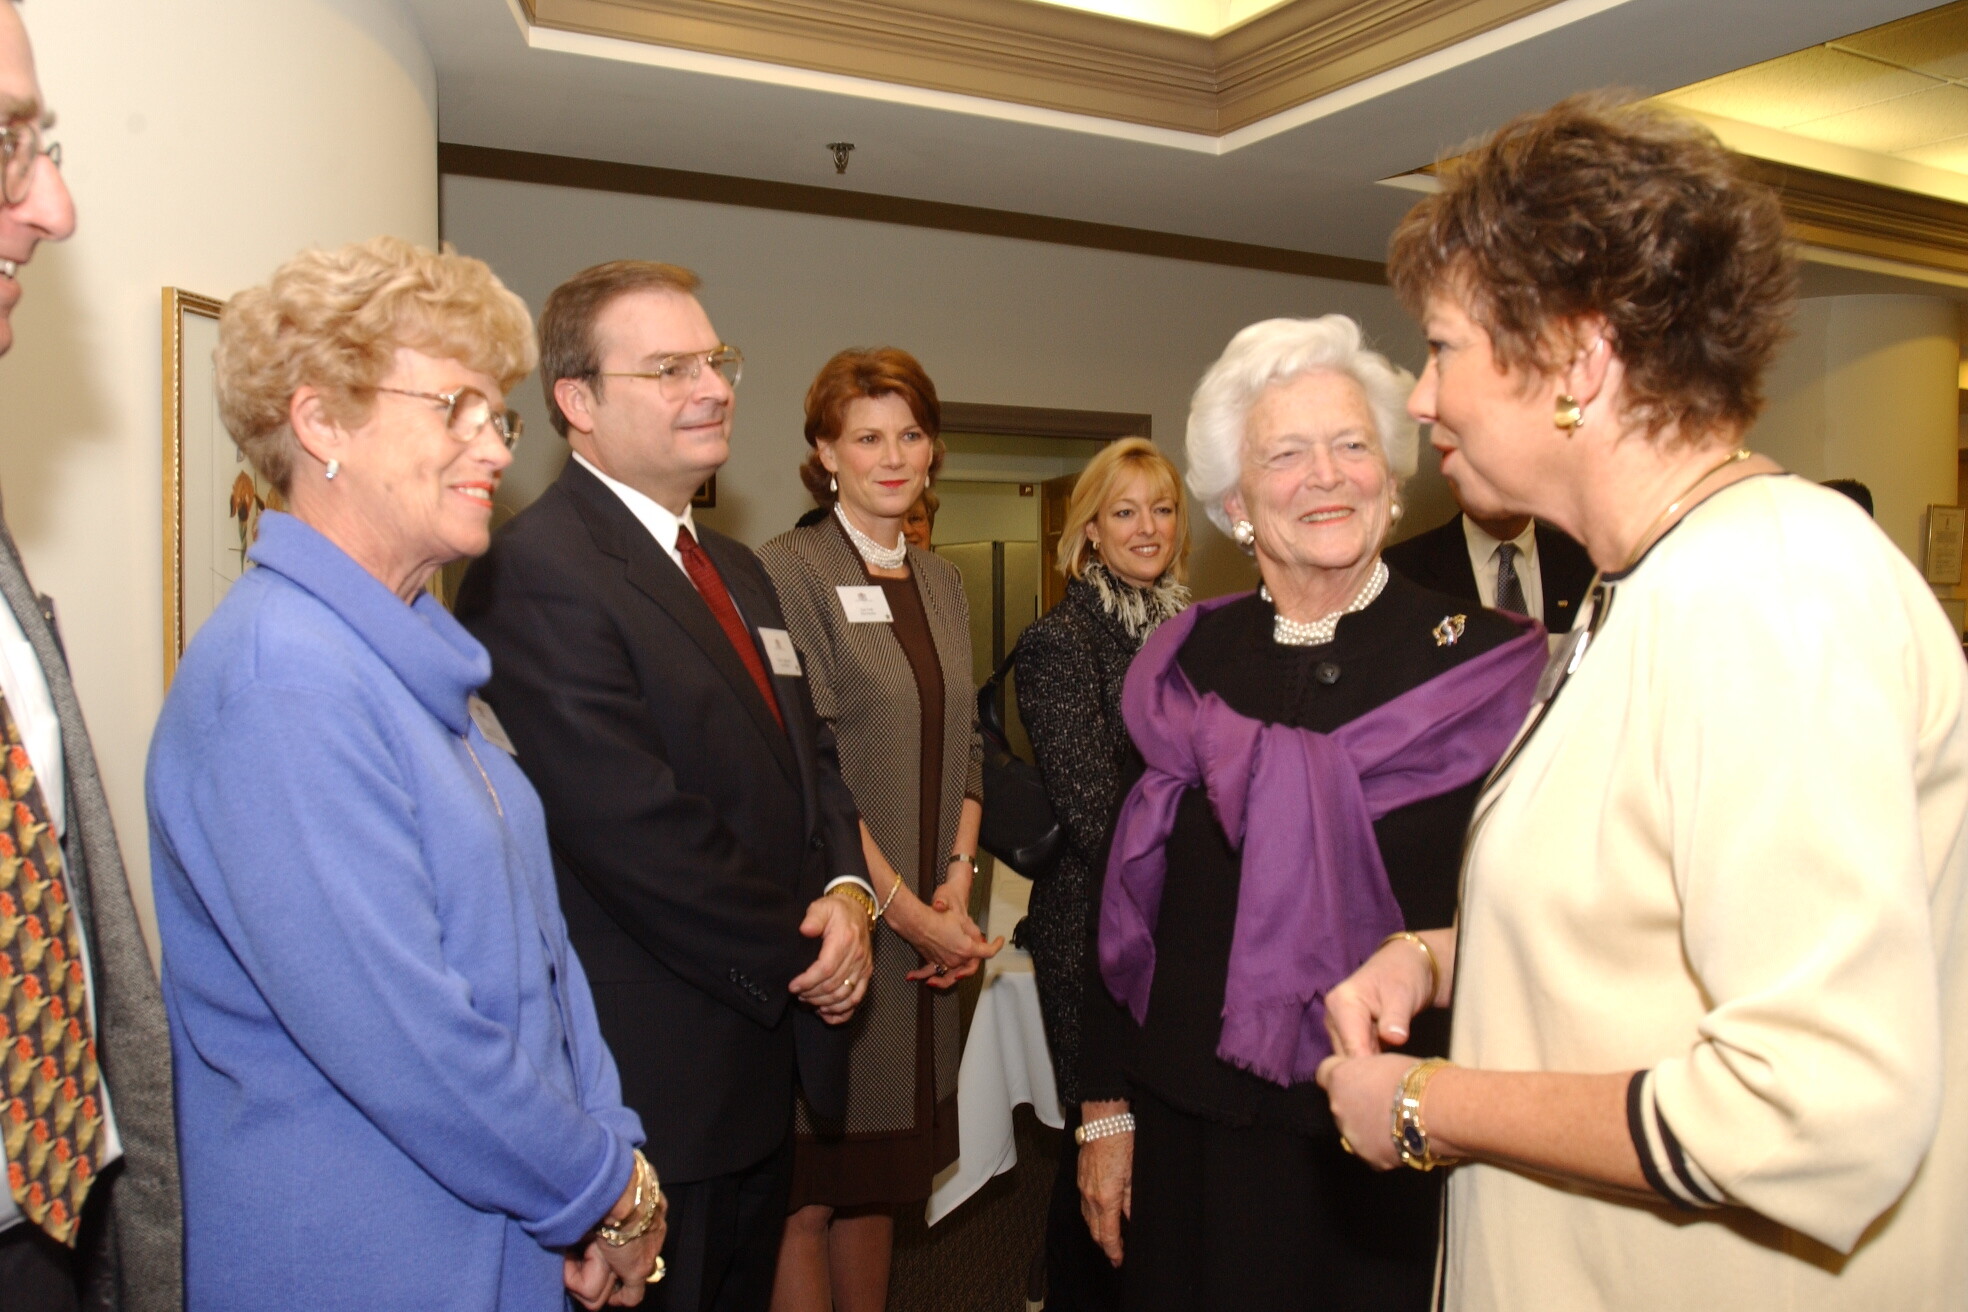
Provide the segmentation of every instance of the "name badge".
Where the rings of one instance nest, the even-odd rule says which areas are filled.
[[[516,756],[516,749],[491,706],[475,693],[468,698],[468,711],[471,718],[487,741],[510,756]]]
[[[893,623],[893,616],[884,591],[880,586],[840,586],[836,589],[846,616],[850,623]]]
[[[773,674],[782,676],[801,677],[802,673],[796,648],[787,631],[780,629],[761,627],[758,631],[767,655]]]

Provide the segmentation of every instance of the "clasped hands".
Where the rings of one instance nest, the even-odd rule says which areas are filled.
[[[591,1312],[606,1306],[632,1307],[640,1304],[649,1288],[650,1278],[657,1268],[667,1229],[667,1198],[657,1191],[655,1221],[641,1237],[617,1246],[605,1242],[598,1233],[591,1233],[582,1245],[564,1254],[564,1285],[577,1302]],[[614,1221],[625,1218],[634,1210],[636,1183],[634,1175],[605,1220]]]
[[[789,983],[789,989],[799,1001],[811,1006],[827,1024],[840,1025],[850,1019],[867,992],[872,962],[871,926],[864,908],[856,901],[829,893],[812,901],[798,929],[803,936],[820,939],[820,947],[814,963]]]
[[[1003,936],[989,941],[968,913],[970,883],[968,874],[953,874],[935,892],[932,902],[926,905],[902,888],[902,896],[890,904],[886,919],[917,951],[926,963],[908,973],[907,979],[922,982],[935,989],[948,989],[975,973],[1004,946]]]
[[[1402,1165],[1389,1131],[1392,1106],[1403,1077],[1418,1059],[1408,1054],[1384,1052],[1383,1047],[1405,1045],[1414,1015],[1437,1002],[1432,989],[1447,984],[1438,980],[1430,958],[1412,942],[1397,938],[1384,943],[1357,971],[1326,994],[1325,1024],[1334,1052],[1319,1065],[1315,1079],[1328,1095],[1335,1122],[1348,1149],[1374,1169],[1386,1171]]]

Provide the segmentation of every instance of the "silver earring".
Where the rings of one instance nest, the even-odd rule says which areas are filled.
[[[1233,539],[1239,547],[1247,552],[1252,551],[1256,536],[1254,524],[1247,519],[1239,519],[1232,525],[1232,535]]]
[[[837,477],[830,475],[829,484],[829,493],[838,493],[838,486]]]
[[[325,478],[330,481],[334,480],[340,471],[340,465],[339,460],[331,458],[327,463],[325,470]]]

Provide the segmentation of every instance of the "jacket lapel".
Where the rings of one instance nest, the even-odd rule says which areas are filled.
[[[600,549],[624,562],[624,578],[679,625],[726,682],[790,776],[797,778],[797,768],[787,736],[774,720],[757,687],[710,608],[682,570],[612,491],[571,458],[560,477],[587,521]],[[740,603],[748,630],[756,631],[755,613]],[[731,571],[720,565],[728,590],[732,588]]]

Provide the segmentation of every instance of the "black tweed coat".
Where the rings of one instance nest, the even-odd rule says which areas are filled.
[[[1043,1018],[1062,1101],[1077,1104],[1083,983],[1092,872],[1105,853],[1109,829],[1121,799],[1120,779],[1130,746],[1120,707],[1126,671],[1144,639],[1132,638],[1120,620],[1106,612],[1094,584],[1081,577],[1071,581],[1061,602],[1024,631],[1018,649],[1015,684],[1019,711],[1030,736],[1048,796],[1067,836],[1067,848],[1055,871],[1034,885],[1021,941],[1033,957]]]

